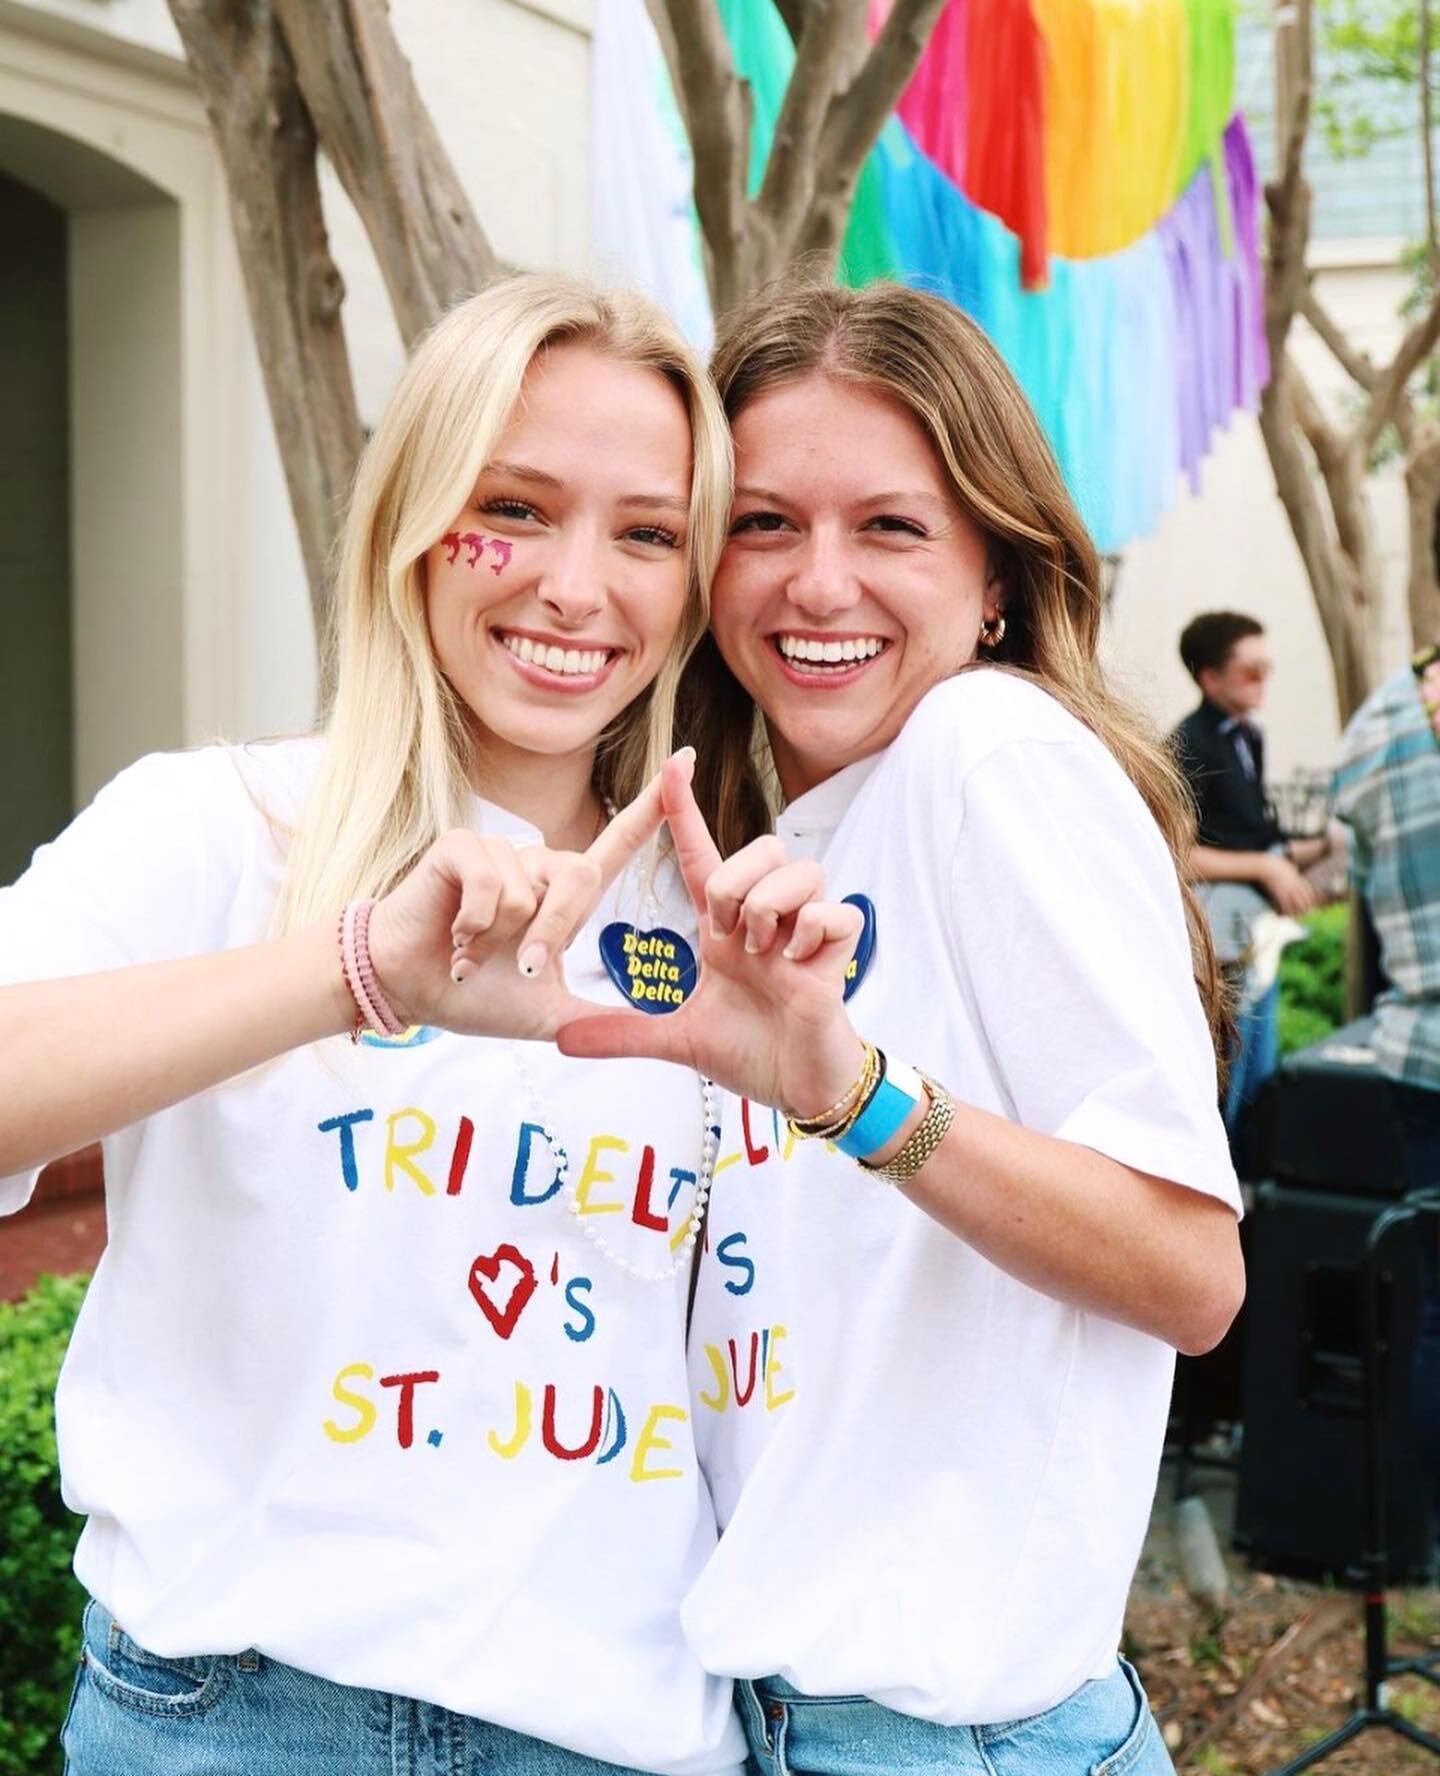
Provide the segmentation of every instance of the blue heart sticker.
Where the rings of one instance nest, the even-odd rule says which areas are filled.
[[[675,931],[664,928],[642,930],[627,922],[613,922],[602,930],[599,947],[606,970],[628,1004],[649,1014],[662,1015],[678,1009],[694,990],[699,970],[691,945]]]
[[[877,938],[877,915],[873,902],[864,893],[855,893],[845,897],[843,904],[853,905],[861,911],[864,923],[851,961],[847,969],[843,998],[848,1001],[858,989],[865,977],[874,958]]]

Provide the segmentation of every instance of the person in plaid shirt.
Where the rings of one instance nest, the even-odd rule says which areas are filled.
[[[1440,649],[1430,649],[1377,689],[1358,710],[1344,733],[1335,775],[1335,812],[1350,831],[1352,879],[1374,927],[1385,986],[1376,1003],[1375,1047],[1378,1065],[1392,1083],[1392,1104],[1404,1147],[1405,1174],[1413,1186],[1440,1184]],[[1411,1362],[1413,1428],[1440,1509],[1440,1276],[1433,1234],[1422,1241],[1425,1280]]]
[[[1440,745],[1434,724],[1440,707],[1440,653],[1434,650],[1377,689],[1352,718],[1343,738],[1335,776],[1335,813],[1349,829],[1352,843],[1352,879],[1367,908],[1379,942],[1381,967],[1388,985],[1377,1002],[1375,1045],[1380,1069],[1403,1089],[1404,1109],[1425,1121],[1434,1120],[1440,1147]]]

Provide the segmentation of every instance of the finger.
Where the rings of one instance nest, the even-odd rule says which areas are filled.
[[[654,1015],[629,1010],[605,1012],[580,1017],[561,1026],[556,1035],[556,1045],[563,1054],[583,1058],[639,1057],[659,1059],[686,1065],[692,1064],[692,1052],[681,1013]]]
[[[515,936],[537,914],[539,897],[516,850],[507,840],[493,839],[487,842],[501,882],[500,896],[489,935],[495,942],[503,942]]]
[[[705,886],[705,903],[708,907],[712,931],[716,937],[727,937],[736,929],[743,903],[763,878],[787,864],[789,859],[783,842],[772,835],[767,835],[746,846],[722,863],[711,873]]]
[[[477,941],[502,942],[516,933],[536,912],[539,901],[514,848],[507,841],[466,834],[474,840],[473,848],[467,846],[461,864],[462,902],[452,926],[451,976],[459,984],[475,973],[479,965],[472,947]]]
[[[824,875],[819,865],[810,859],[783,864],[763,877],[745,897],[739,916],[746,933],[745,949],[749,954],[763,954],[771,948],[782,921],[789,920],[808,902],[820,898],[824,892]]]
[[[457,884],[459,891],[459,905],[452,923],[452,943],[458,955],[470,940],[489,931],[494,921],[502,889],[502,882],[488,849],[477,833],[455,833],[435,859],[437,866]]]
[[[631,802],[614,816],[588,849],[587,855],[600,867],[602,886],[610,884],[652,839],[665,819],[662,788],[666,771],[677,766],[693,769],[694,748],[686,748],[674,756]]]
[[[847,967],[864,927],[863,914],[853,904],[811,901],[798,910],[795,918],[793,933],[783,952],[786,959],[800,964],[820,959],[822,950],[830,948],[842,953]]]
[[[696,909],[703,914],[706,906],[706,886],[722,860],[693,792],[693,758],[688,770],[668,765],[662,775],[665,814],[674,846],[677,865]]]
[[[520,973],[530,979],[542,973],[552,957],[564,950],[593,911],[604,888],[600,865],[588,855],[548,853],[538,872],[546,878],[543,885],[536,880],[537,869],[529,869],[531,883],[542,890],[540,908],[518,942],[518,963]]]

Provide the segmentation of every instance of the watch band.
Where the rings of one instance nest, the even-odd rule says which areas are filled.
[[[900,1151],[885,1165],[869,1165],[863,1159],[859,1162],[868,1173],[893,1184],[903,1183],[918,1173],[934,1152],[954,1120],[956,1105],[944,1089],[926,1075],[920,1075],[929,1104],[925,1116]]]

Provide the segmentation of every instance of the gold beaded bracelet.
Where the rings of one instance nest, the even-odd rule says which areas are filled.
[[[843,1137],[859,1118],[878,1084],[882,1072],[879,1051],[872,1043],[866,1042],[864,1062],[859,1077],[837,1102],[815,1118],[787,1118],[788,1127],[797,1138],[833,1141]]]
[[[956,1105],[943,1088],[922,1072],[920,1076],[928,1101],[927,1110],[912,1134],[898,1152],[885,1164],[871,1164],[863,1160],[856,1161],[869,1174],[893,1184],[905,1182],[919,1172],[938,1147],[956,1114]]]

